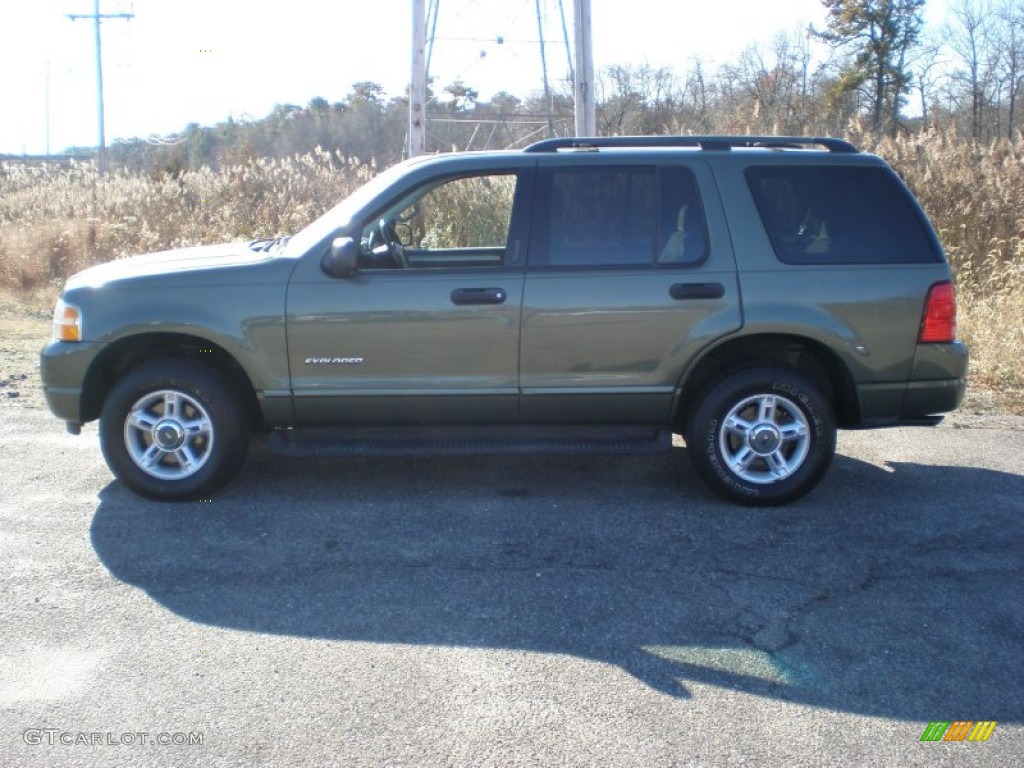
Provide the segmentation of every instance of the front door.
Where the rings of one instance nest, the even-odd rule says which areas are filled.
[[[353,277],[332,278],[315,269],[295,276],[289,288],[287,317],[290,365],[296,417],[299,423],[419,424],[517,420],[518,415],[519,335],[523,282],[519,243],[512,235],[518,173],[507,171],[433,180],[362,223],[360,265]]]

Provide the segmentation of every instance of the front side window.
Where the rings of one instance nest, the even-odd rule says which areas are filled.
[[[766,231],[779,259],[790,264],[868,264],[933,262],[939,259],[930,230],[905,189],[888,169],[880,167],[763,166],[747,168],[746,177]]]
[[[361,238],[361,267],[371,269],[480,267],[499,267],[505,265],[517,178],[512,172],[445,179],[422,187],[364,225]]]
[[[531,261],[536,266],[558,268],[652,266],[658,264],[697,264],[704,260],[707,250],[706,224],[696,182],[690,170],[679,168],[631,167],[555,168],[542,174],[534,214],[534,233],[531,242]]]

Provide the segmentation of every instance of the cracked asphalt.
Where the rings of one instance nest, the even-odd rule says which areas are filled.
[[[99,454],[94,424],[73,438],[34,401],[22,396],[0,406],[0,556],[4,599],[0,606],[0,766],[481,765],[783,765],[1020,766],[1024,746],[1024,418],[954,419],[956,427],[842,433],[835,465],[817,492],[788,508],[758,511],[732,507],[708,495],[692,472],[682,449],[656,457],[587,457],[282,460],[256,444],[239,479],[210,503],[164,504],[141,500],[113,481]],[[921,733],[934,720],[996,720],[998,725],[985,743],[921,743]],[[198,744],[150,744],[159,734],[199,735]]]

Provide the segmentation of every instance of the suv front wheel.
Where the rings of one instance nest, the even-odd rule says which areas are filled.
[[[226,483],[239,469],[247,452],[249,433],[244,413],[223,378],[209,367],[186,360],[167,359],[152,361],[128,372],[112,389],[103,406],[100,423],[101,448],[109,468],[130,489],[148,498],[163,500],[195,499],[205,496]]]
[[[835,451],[836,427],[831,407],[818,388],[800,374],[785,369],[760,368],[740,371],[726,377],[709,390],[697,408],[686,434],[687,449],[696,470],[715,492],[730,500],[753,506],[781,505],[801,497],[814,488],[828,469]]]

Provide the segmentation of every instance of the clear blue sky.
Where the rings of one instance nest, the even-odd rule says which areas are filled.
[[[411,0],[247,2],[229,0],[101,0],[102,13],[134,12],[134,19],[103,22],[103,41],[107,139],[178,132],[190,122],[209,124],[228,118],[263,117],[277,103],[305,104],[315,96],[341,101],[356,81],[378,81],[390,95],[402,94],[410,78]],[[5,36],[0,51],[0,101],[6,119],[0,121],[0,153],[43,153],[46,148],[46,114],[50,113],[50,148],[55,152],[71,145],[94,146],[97,142],[93,22],[68,19],[66,13],[92,14],[93,0],[4,0]],[[770,43],[775,34],[824,22],[820,0],[592,0],[595,62],[598,69],[613,64],[665,65],[682,75],[697,57],[710,65],[727,62],[750,43]],[[459,78],[486,97],[502,89],[522,96],[542,87],[535,0],[442,0],[431,69],[439,88]],[[542,0],[549,69],[552,83],[567,77],[567,59],[556,0]],[[573,0],[563,0],[571,36]]]

